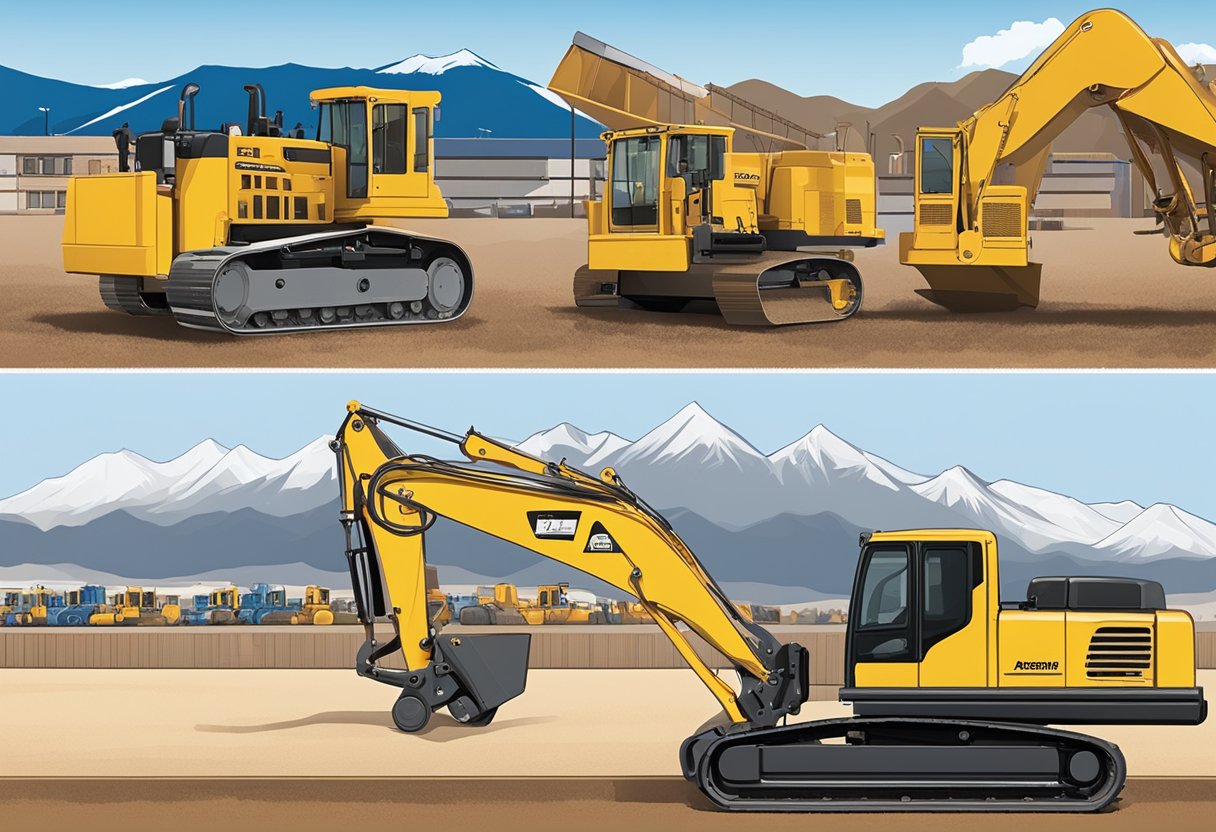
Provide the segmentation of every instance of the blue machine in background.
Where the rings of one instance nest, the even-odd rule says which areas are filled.
[[[98,585],[85,585],[79,589],[68,591],[63,599],[63,606],[54,606],[48,605],[46,623],[51,626],[84,626],[89,624],[90,617],[106,604],[106,588]]]
[[[288,601],[284,587],[260,583],[252,584],[249,592],[241,595],[240,607],[236,612],[239,622],[247,624],[298,624],[302,605],[299,598]]]

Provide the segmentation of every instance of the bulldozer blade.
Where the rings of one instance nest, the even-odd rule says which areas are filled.
[[[616,271],[594,270],[585,265],[576,270],[574,281],[574,296],[576,307],[617,307],[621,304],[618,292],[618,275]]]
[[[770,253],[758,260],[727,265],[699,264],[692,269],[709,269],[712,273],[713,292],[720,311],[728,324],[740,326],[780,326],[841,321],[850,317],[860,309],[863,295],[860,273],[852,263],[835,257],[810,257],[796,253]]]
[[[1030,263],[1026,266],[983,266],[958,264],[944,265],[915,265],[931,288],[916,291],[918,295],[953,312],[999,312],[1010,311],[1025,307],[1036,308],[1039,302],[1042,263]]]

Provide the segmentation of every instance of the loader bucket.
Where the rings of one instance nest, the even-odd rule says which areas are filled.
[[[805,254],[774,252],[752,261],[727,265],[699,264],[692,269],[711,269],[713,290],[719,309],[728,324],[747,326],[779,326],[840,321],[849,318],[860,309],[862,301],[862,284],[859,272],[851,262],[833,257],[809,257]]]
[[[996,312],[1011,311],[1023,307],[1036,308],[1039,302],[1042,263],[1030,263],[1026,266],[986,266],[955,264],[947,265],[915,265],[931,288],[917,290],[917,294],[953,312]]]

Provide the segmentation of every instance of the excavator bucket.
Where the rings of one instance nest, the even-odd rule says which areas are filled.
[[[953,312],[991,312],[1012,311],[1022,307],[1036,308],[1039,301],[1042,263],[1030,263],[1025,266],[985,266],[954,264],[948,265],[915,265],[929,285],[928,289],[917,290],[917,294]]]

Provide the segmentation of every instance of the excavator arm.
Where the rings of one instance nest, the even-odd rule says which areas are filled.
[[[797,644],[781,645],[767,630],[743,618],[668,522],[628,489],[611,468],[595,477],[564,464],[537,459],[474,431],[459,436],[353,403],[334,442],[342,481],[342,521],[360,618],[368,636],[356,662],[360,674],[404,688],[394,714],[403,730],[421,730],[433,710],[446,704],[459,721],[485,724],[496,707],[524,690],[528,635],[439,636],[429,618],[425,586],[425,539],[437,518],[446,518],[578,569],[637,597],[721,706],[731,724],[765,728],[798,711],[809,695],[806,649]],[[388,423],[457,445],[465,461],[453,462],[402,453],[381,428]],[[692,632],[735,665],[741,681],[738,691],[716,675],[692,644]],[[378,644],[372,623],[378,615],[387,615],[395,625],[396,637],[386,645]],[[399,649],[408,670],[380,668],[378,660]]]
[[[1155,193],[1154,205],[1175,262],[1216,267],[1216,90],[1190,70],[1167,41],[1150,38],[1126,14],[1110,9],[1091,12],[1076,20],[1002,96],[953,128],[920,128],[917,139],[915,231],[901,235],[901,263],[918,267],[931,287],[925,296],[956,311],[1037,306],[1041,265],[1029,261],[1028,217],[1042,180],[1052,142],[1089,108],[1109,106],[1121,121],[1132,160]]]

